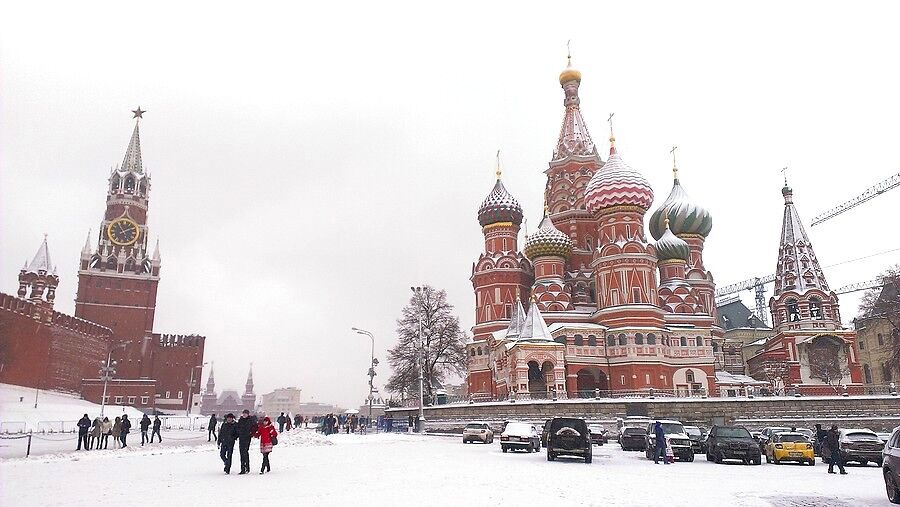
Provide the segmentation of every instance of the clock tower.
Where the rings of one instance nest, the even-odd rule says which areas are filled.
[[[143,168],[140,145],[139,123],[145,110],[134,110],[135,126],[122,163],[112,170],[108,178],[105,213],[100,224],[99,234],[94,238],[97,247],[92,249],[92,238],[89,234],[81,254],[75,316],[110,327],[117,342],[129,342],[119,365],[119,375],[133,378],[147,376],[152,365],[143,365],[141,348],[146,352],[146,345],[139,342],[151,339],[160,270],[158,240],[151,254],[147,224],[150,178]],[[134,360],[126,358],[134,353]]]

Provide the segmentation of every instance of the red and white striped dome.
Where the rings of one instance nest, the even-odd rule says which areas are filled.
[[[648,181],[637,171],[627,165],[613,148],[608,159],[600,170],[596,172],[586,187],[585,198],[586,207],[592,214],[598,210],[616,206],[637,206],[646,211],[651,207],[654,196],[653,191]]]

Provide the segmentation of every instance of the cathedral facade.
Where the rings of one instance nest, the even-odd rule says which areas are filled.
[[[109,358],[115,362],[115,373],[105,388],[107,403],[131,405],[146,411],[173,411],[187,409],[201,377],[205,340],[204,336],[155,333],[153,328],[161,263],[158,241],[151,251],[148,223],[150,176],[144,171],[140,143],[139,121],[143,112],[134,110],[136,122],[122,164],[111,170],[105,185],[105,211],[96,237],[89,234],[80,255],[74,317],[53,311],[55,291],[59,283],[56,267],[51,261],[46,238],[31,262],[25,264],[19,274],[18,298],[0,293],[0,382],[80,393],[86,399],[99,403],[104,394],[104,381],[98,377],[98,367]]]
[[[525,212],[503,183],[499,169],[494,187],[477,212],[486,245],[471,269],[476,315],[473,340],[468,344],[468,389],[471,396],[488,398],[527,395],[531,397],[592,397],[599,393],[658,390],[689,395],[704,395],[716,391],[715,358],[724,334],[717,324],[713,277],[703,263],[703,246],[713,224],[709,212],[688,197],[676,173],[669,196],[649,217],[649,230],[655,242],[647,240],[644,223],[655,193],[641,173],[629,166],[617,150],[611,128],[608,158],[602,160],[580,109],[581,74],[570,63],[558,78],[564,93],[564,118],[553,155],[547,168],[542,221],[520,246],[518,237]]]

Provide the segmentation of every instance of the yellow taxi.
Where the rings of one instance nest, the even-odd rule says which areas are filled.
[[[766,463],[772,463],[779,464],[784,461],[794,461],[815,466],[815,459],[813,445],[809,440],[807,436],[801,433],[791,432],[782,432],[774,434],[766,445]]]

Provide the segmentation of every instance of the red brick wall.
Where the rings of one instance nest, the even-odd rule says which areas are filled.
[[[154,380],[143,379],[141,380],[111,380],[107,386],[107,405],[127,405],[150,413],[154,410],[156,389]],[[103,381],[96,378],[82,379],[82,395],[83,399],[100,404],[103,392]],[[122,396],[121,403],[116,403],[116,396]],[[133,403],[128,397],[134,397]]]
[[[153,334],[154,354],[152,364],[151,378],[157,379],[156,391],[163,399],[166,391],[171,392],[170,400],[175,399],[178,391],[183,391],[182,401],[177,405],[160,405],[158,409],[186,409],[189,403],[188,394],[190,389],[188,385],[191,379],[191,369],[202,364],[204,351],[205,337],[200,336]],[[198,393],[201,385],[202,372],[201,368],[194,368],[193,378],[194,386],[192,390],[194,394]]]

